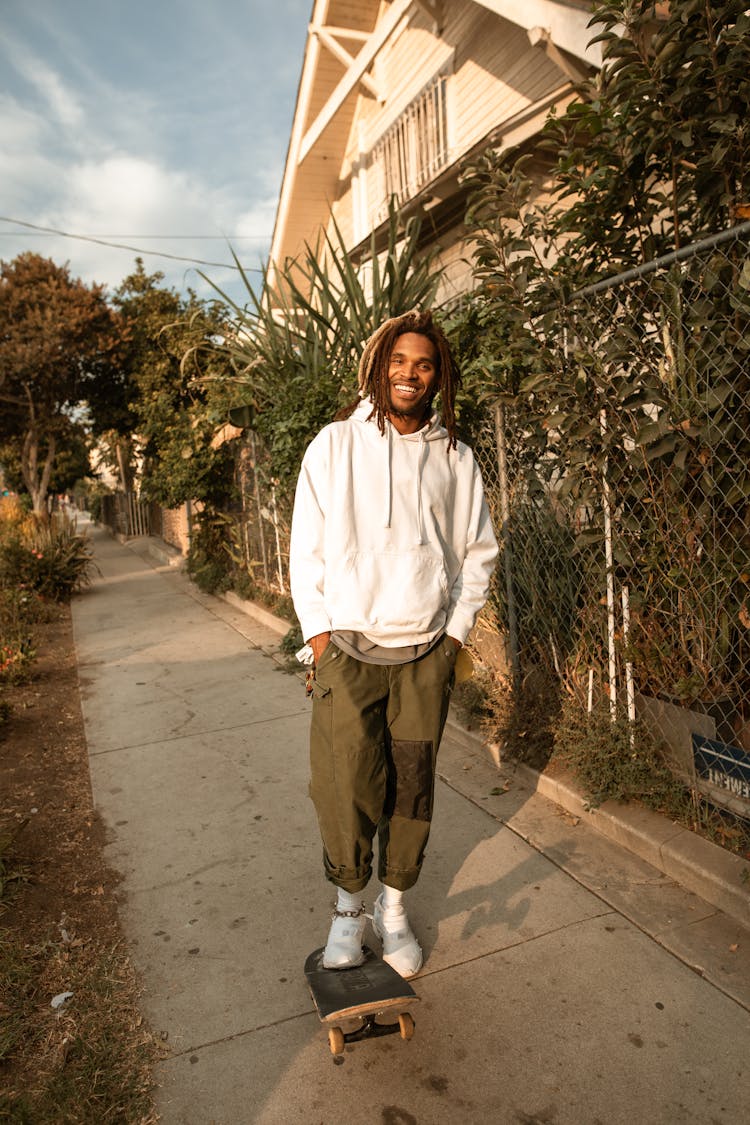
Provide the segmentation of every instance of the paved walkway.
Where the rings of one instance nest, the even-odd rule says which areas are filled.
[[[417,984],[416,1037],[409,1043],[393,1037],[355,1046],[335,1066],[302,978],[304,956],[324,940],[332,897],[322,878],[315,816],[306,794],[308,705],[301,684],[271,657],[280,636],[230,605],[199,593],[177,569],[155,563],[144,540],[124,547],[96,528],[92,530],[101,576],[74,604],[74,623],[94,797],[108,830],[107,860],[122,873],[122,921],[144,986],[142,1010],[171,1053],[157,1068],[159,1110],[166,1125],[412,1125],[506,1125],[673,1125],[677,1123],[740,1125],[748,1120],[747,1044],[750,1027],[750,932],[515,780],[504,795],[495,766],[451,736],[441,750],[435,823],[425,870],[409,901],[427,961]]]

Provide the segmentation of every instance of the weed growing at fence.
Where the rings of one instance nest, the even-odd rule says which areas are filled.
[[[489,702],[494,687],[492,674],[475,666],[475,671],[472,677],[455,687],[452,696],[452,704],[455,709],[459,719],[468,730],[485,730],[492,715],[492,710]]]
[[[203,592],[211,594],[223,593],[232,587],[232,565],[228,533],[229,517],[208,511],[203,513],[192,535],[190,548],[187,558],[186,569],[191,578]]]
[[[578,700],[569,698],[563,703],[554,739],[554,757],[567,766],[582,785],[591,804],[596,805],[610,799],[625,801],[638,800],[652,808],[672,814],[679,812],[684,790],[664,763],[656,740],[641,723],[630,724],[626,719],[612,719],[607,705],[603,703],[588,713]]]
[[[279,648],[282,654],[293,657],[299,649],[303,647],[304,641],[300,628],[297,626],[291,628],[281,641]]]
[[[608,800],[636,801],[673,819],[691,830],[733,852],[750,857],[750,822],[725,810],[717,808],[675,777],[665,762],[662,747],[648,727],[638,722],[632,724],[623,718],[613,721],[606,703],[602,703],[589,714],[577,699],[569,698],[563,705],[554,738],[554,758],[569,768],[581,786],[591,807],[595,807]]]
[[[543,668],[536,669],[525,677],[516,695],[513,690],[510,678],[476,665],[473,678],[455,688],[453,702],[460,720],[470,729],[476,729],[489,741],[497,744],[503,756],[525,762],[535,768],[542,769],[550,759],[560,705],[557,684]]]

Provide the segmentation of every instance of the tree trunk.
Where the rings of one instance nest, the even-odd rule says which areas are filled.
[[[122,490],[126,493],[133,491],[133,472],[131,456],[131,447],[129,439],[120,437],[116,439],[115,447],[118,469]]]
[[[25,435],[21,458],[21,469],[24,482],[31,498],[34,514],[43,520],[47,520],[47,494],[56,452],[56,438],[52,435],[48,438],[47,451],[41,473],[39,469],[39,436],[36,426],[32,425]]]

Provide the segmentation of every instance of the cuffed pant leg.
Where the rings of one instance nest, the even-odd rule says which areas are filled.
[[[382,813],[386,796],[385,703],[387,692],[387,669],[357,661],[329,644],[318,664],[314,681],[310,747],[311,771],[310,794],[316,809],[323,843],[325,874],[332,883],[352,893],[363,891],[372,874],[372,844]]]
[[[416,883],[420,873],[431,826],[437,753],[445,724],[454,680],[456,650],[452,640],[444,638],[431,651],[417,661],[389,668],[390,688],[386,714],[387,727],[388,789],[384,815],[379,827],[379,878],[389,886],[405,891]]]

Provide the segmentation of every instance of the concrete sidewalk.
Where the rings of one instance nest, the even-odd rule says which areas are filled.
[[[386,1038],[348,1048],[343,1065],[334,1065],[301,974],[305,955],[325,940],[332,895],[322,877],[317,826],[307,794],[308,705],[297,677],[285,674],[271,656],[280,635],[227,603],[201,594],[178,569],[150,559],[145,544],[121,545],[96,528],[92,531],[101,577],[72,605],[95,802],[109,831],[108,860],[123,875],[121,917],[144,988],[142,1011],[171,1053],[157,1068],[158,1106],[166,1125],[440,1124],[449,1122],[566,1125],[698,1122],[737,1125],[747,1120],[747,1044],[750,1027],[750,933],[735,921],[533,791],[533,785],[513,776],[507,790],[492,763],[456,731],[441,748],[434,829],[423,876],[410,898],[410,915],[426,951],[413,1041]]]

